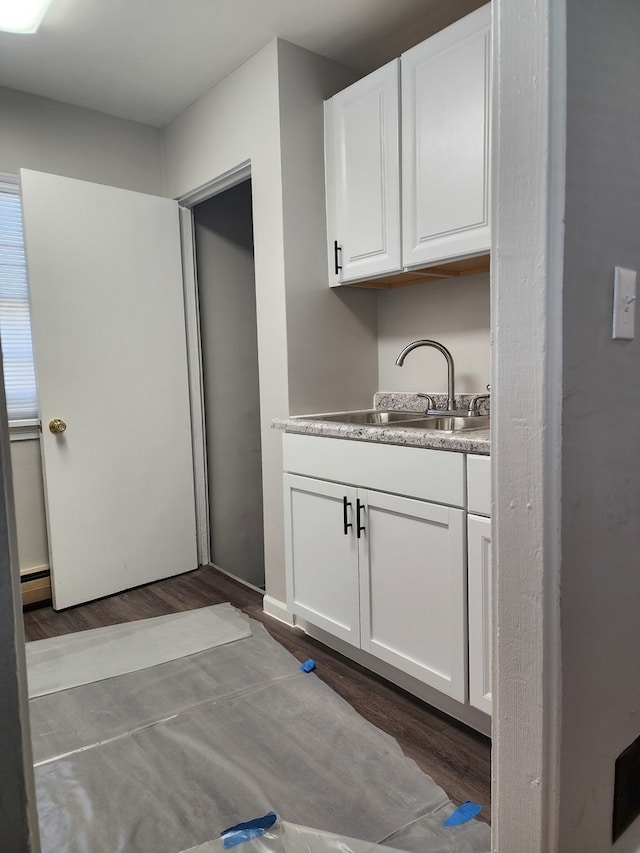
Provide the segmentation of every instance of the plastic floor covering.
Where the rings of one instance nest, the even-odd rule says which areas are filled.
[[[154,666],[249,636],[251,631],[248,621],[239,618],[237,610],[227,603],[219,605],[70,634],[28,643],[26,647],[30,698],[70,688]]]
[[[367,842],[418,853],[490,853],[490,828],[476,819],[460,826],[444,827],[441,822],[455,809],[445,793],[401,751],[396,741],[367,722],[315,675],[301,672],[297,660],[273,639],[259,623],[251,622],[247,637],[248,619],[228,605],[219,605],[225,624],[218,630],[212,625],[212,643],[225,637],[220,645],[130,672],[131,660],[122,661],[122,675],[111,661],[109,677],[67,688],[62,662],[56,662],[59,689],[30,700],[36,783],[43,853],[174,853],[201,846],[202,853],[223,850],[219,836],[226,827],[274,811],[289,831],[270,836],[278,846],[265,847],[265,837],[244,842],[237,853],[368,850]],[[109,659],[91,631],[77,634],[58,646],[60,656],[83,661],[82,672],[87,673],[86,648],[100,660]],[[185,618],[164,624],[164,647],[180,647],[179,635],[186,630]],[[139,640],[143,644],[154,620],[141,620]],[[230,622],[236,620],[240,639],[229,641]],[[136,646],[135,626],[127,629],[127,643]],[[359,839],[349,846],[344,838]]]

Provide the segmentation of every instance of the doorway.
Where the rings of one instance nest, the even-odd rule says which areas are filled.
[[[192,207],[199,304],[208,481],[209,527],[211,561],[215,566],[249,584],[264,590],[264,540],[258,356],[251,182],[250,178]]]

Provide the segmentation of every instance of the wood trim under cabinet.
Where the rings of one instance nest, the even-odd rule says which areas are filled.
[[[486,254],[477,257],[460,260],[434,266],[391,274],[377,278],[347,283],[344,286],[383,289],[390,289],[432,281],[490,272],[490,255]]]

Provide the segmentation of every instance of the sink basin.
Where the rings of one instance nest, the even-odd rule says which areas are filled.
[[[408,412],[373,410],[363,410],[357,411],[313,416],[315,420],[366,426],[386,426],[395,425],[410,428],[446,431],[450,432],[479,429],[485,429],[489,427],[489,417],[483,416],[426,416],[417,412]]]
[[[488,416],[428,416],[412,422],[406,425],[417,428],[446,431],[459,431],[489,428],[490,421]]]
[[[350,412],[321,415],[313,416],[317,420],[360,425],[386,425],[424,419],[424,415],[418,412],[408,412],[373,410],[363,410]]]

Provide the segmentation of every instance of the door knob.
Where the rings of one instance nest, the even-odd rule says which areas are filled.
[[[49,422],[49,428],[52,434],[57,434],[62,433],[66,430],[67,426],[63,420],[57,418],[53,419]]]

